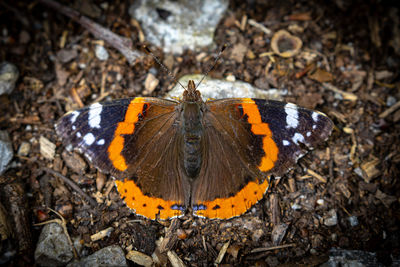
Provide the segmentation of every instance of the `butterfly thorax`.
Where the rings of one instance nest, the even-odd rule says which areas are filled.
[[[191,79],[188,84],[188,89],[184,92],[182,104],[182,111],[181,116],[183,139],[183,150],[184,168],[188,177],[195,178],[199,173],[202,161],[202,150],[201,150],[203,139],[203,133],[204,129],[202,124],[203,112],[203,102],[200,95],[200,92],[196,90],[194,83]]]

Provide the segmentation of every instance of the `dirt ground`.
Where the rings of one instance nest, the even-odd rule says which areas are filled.
[[[387,265],[400,256],[399,170],[400,96],[399,66],[400,46],[399,9],[394,6],[395,1],[335,1],[263,1],[231,2],[215,33],[215,41],[219,47],[226,43],[230,45],[209,77],[222,78],[230,75],[264,89],[276,88],[288,90],[285,100],[326,113],[335,122],[335,128],[329,140],[301,159],[295,168],[279,180],[274,181],[266,196],[246,214],[233,220],[213,221],[188,216],[172,221],[162,222],[152,221],[135,216],[121,201],[110,177],[98,172],[78,153],[69,154],[56,135],[53,125],[65,112],[101,100],[140,96],[161,96],[173,87],[174,81],[147,55],[131,66],[118,51],[92,35],[79,24],[39,2],[7,1],[0,4],[0,61],[10,61],[18,67],[21,75],[12,94],[0,96],[0,129],[9,132],[15,154],[11,168],[0,177],[1,200],[15,229],[12,245],[20,256],[8,263],[15,266],[34,264],[33,253],[42,227],[33,224],[59,218],[46,207],[57,211],[66,219],[69,236],[80,237],[87,255],[111,244],[119,244],[125,251],[136,250],[150,255],[156,250],[164,259],[167,251],[174,251],[187,265],[204,266],[213,264],[224,245],[230,243],[221,264],[271,266],[302,264],[313,266],[326,262],[331,247],[376,252],[380,262]],[[107,9],[100,8],[100,2],[79,6],[65,1],[65,5],[76,8],[84,15],[121,36],[132,38],[134,50],[141,48],[140,29],[128,15],[129,2],[109,1]],[[189,51],[180,56],[166,55],[160,48],[149,45],[155,54],[179,77],[191,73],[203,73],[209,68],[218,49],[211,51],[205,49],[200,53]],[[271,53],[270,41],[274,33],[283,28],[303,41],[301,52],[293,57],[284,58]],[[151,68],[157,69],[158,86],[149,94],[143,84]],[[94,54],[95,44],[104,44],[110,55],[108,61],[100,61]],[[94,242],[90,237],[111,225],[114,229],[109,236]],[[47,142],[56,145],[55,155],[47,155],[41,146]],[[271,30],[270,35],[248,23],[251,18]],[[23,143],[31,144],[26,155],[16,153]],[[74,182],[84,193],[79,192],[54,173]],[[87,194],[93,201],[88,201],[82,194]],[[5,250],[5,240],[0,249]]]

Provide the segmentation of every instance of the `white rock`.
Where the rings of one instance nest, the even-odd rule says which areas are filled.
[[[36,264],[40,266],[59,266],[67,264],[73,257],[73,253],[72,248],[69,243],[67,237],[63,231],[62,227],[56,223],[52,223],[44,226],[40,235],[34,255]]]
[[[107,51],[104,47],[105,46],[97,45],[96,44],[95,50],[95,54],[98,59],[102,61],[104,61],[108,59],[109,55]]]
[[[255,87],[248,83],[241,81],[232,81],[213,79],[206,77],[202,82],[198,88],[201,93],[203,100],[212,99],[233,98],[238,97],[267,99],[278,100],[283,100],[283,96],[287,94],[287,90],[283,90],[271,89],[267,91]],[[192,75],[187,75],[182,77],[179,81],[183,86],[187,87],[189,80],[194,80],[196,85],[202,79],[203,75],[194,74]],[[184,90],[179,84],[176,84],[174,88],[166,95],[166,98],[181,97]]]
[[[141,23],[142,28],[148,41],[161,48],[167,53],[181,54],[186,49],[197,50],[203,47],[209,47],[213,46],[213,38],[216,27],[222,17],[228,6],[228,0],[184,0],[180,1],[162,0],[150,0],[148,1],[138,1],[129,8],[129,14]]]

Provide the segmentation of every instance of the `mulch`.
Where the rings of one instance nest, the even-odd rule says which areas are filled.
[[[134,215],[121,201],[110,177],[98,172],[78,153],[68,153],[56,135],[53,125],[65,112],[102,100],[144,95],[146,75],[153,73],[159,81],[158,86],[146,96],[161,96],[174,86],[174,81],[148,55],[130,65],[124,56],[105,42],[95,38],[79,24],[38,2],[0,3],[0,61],[9,60],[19,68],[20,77],[12,94],[0,96],[0,128],[10,134],[15,153],[24,141],[32,145],[27,156],[15,154],[12,166],[0,179],[1,200],[12,223],[20,226],[15,229],[12,246],[24,257],[12,260],[14,265],[33,263],[34,249],[42,227],[33,225],[58,217],[46,207],[54,209],[65,218],[70,236],[80,236],[89,254],[111,244],[119,244],[125,251],[137,250],[150,255],[156,250],[165,253],[171,249],[188,265],[212,265],[225,244],[229,245],[222,263],[267,266],[298,264],[317,265],[326,261],[330,247],[376,252],[379,261],[390,265],[392,257],[400,258],[399,168],[400,154],[399,63],[400,50],[399,11],[390,1],[359,1],[343,2],[338,0],[324,3],[320,1],[270,1],[263,3],[232,1],[228,11],[216,30],[215,41],[219,47],[226,43],[231,44],[209,76],[217,79],[230,75],[266,90],[272,88],[289,89],[285,100],[326,113],[335,122],[335,128],[329,140],[301,159],[294,169],[273,184],[264,198],[243,217],[226,221],[212,221],[186,216],[178,220],[162,222],[150,221]],[[133,49],[140,49],[139,28],[127,14],[129,3],[109,1],[105,10],[100,7],[78,11],[120,36],[132,38]],[[161,49],[150,45],[152,50],[178,77],[190,73],[204,73],[212,63],[217,52],[204,49],[205,55],[189,51],[179,56],[165,55]],[[302,52],[295,57],[283,58],[269,53],[272,34],[283,28],[302,39]],[[96,44],[105,45],[111,57],[106,61],[97,60],[94,51]],[[115,229],[108,237],[92,242],[91,236],[111,226]],[[271,36],[248,23],[249,18],[272,30]],[[54,156],[42,150],[48,141],[56,146]],[[68,184],[65,179],[73,181],[81,191]],[[1,241],[0,251],[5,249],[5,241]],[[331,223],[337,216],[337,223]]]

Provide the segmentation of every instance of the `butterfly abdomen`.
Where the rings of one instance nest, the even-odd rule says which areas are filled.
[[[182,130],[184,139],[183,146],[183,155],[185,172],[189,177],[194,178],[199,174],[200,168],[202,164],[202,150],[201,150],[203,138],[203,133],[204,129],[202,123],[202,119],[201,102],[183,102],[182,119]]]

